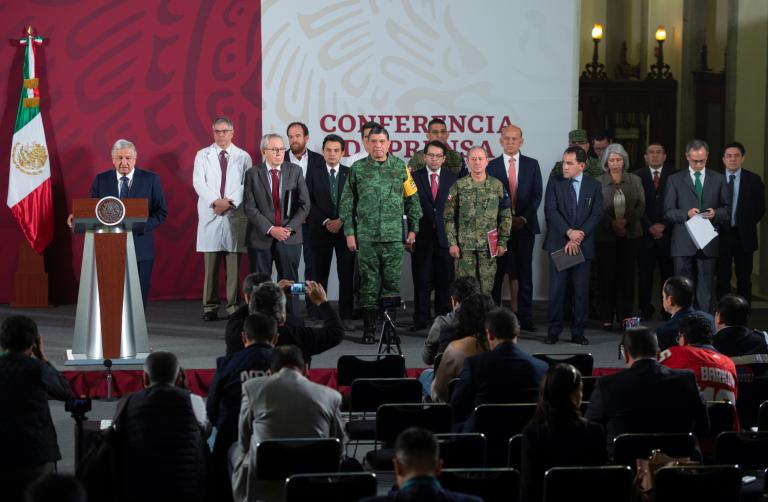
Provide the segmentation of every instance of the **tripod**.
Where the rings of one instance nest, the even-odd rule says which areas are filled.
[[[395,351],[402,356],[402,351],[399,337],[396,332],[396,327],[388,309],[383,309],[383,322],[377,354],[387,353],[388,354]]]

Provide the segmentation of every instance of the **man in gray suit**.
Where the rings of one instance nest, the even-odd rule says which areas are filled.
[[[253,499],[254,479],[256,470],[255,461],[256,446],[260,441],[278,438],[321,438],[336,437],[343,443],[345,439],[343,420],[340,409],[341,395],[331,388],[309,381],[305,376],[307,370],[300,349],[292,344],[274,348],[269,376],[253,378],[243,383],[238,442],[231,450],[231,459],[233,463],[232,484],[235,501]]]
[[[686,155],[689,167],[670,176],[667,185],[664,201],[665,219],[673,224],[671,242],[671,254],[673,258],[675,275],[689,277],[695,284],[695,306],[697,310],[709,311],[713,276],[719,249],[718,238],[713,239],[702,249],[697,249],[684,224],[690,219],[699,214],[716,226],[728,222],[730,218],[730,203],[727,186],[722,175],[705,169],[710,148],[704,140],[692,139],[686,146]]]
[[[286,279],[298,282],[298,270],[302,247],[302,226],[308,214],[310,205],[308,192],[303,174],[300,166],[284,161],[285,149],[282,137],[277,134],[267,134],[262,137],[260,148],[264,161],[246,172],[244,182],[245,212],[249,222],[247,236],[250,271],[271,274],[273,260],[277,270],[277,281]]]

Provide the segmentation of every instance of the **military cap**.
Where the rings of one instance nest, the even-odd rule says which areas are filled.
[[[586,143],[588,140],[587,132],[582,129],[577,129],[570,131],[568,135],[569,143],[573,144],[580,143]]]

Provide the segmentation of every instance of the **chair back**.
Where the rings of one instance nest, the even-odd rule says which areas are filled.
[[[582,376],[582,401],[590,401],[591,396],[595,388],[596,382],[599,377],[593,376]]]
[[[439,480],[442,486],[446,489],[466,494],[474,495],[481,498],[486,502],[516,502],[519,497],[520,473],[516,469],[506,468],[486,468],[484,469],[444,469],[440,475]]]
[[[617,436],[614,441],[613,456],[613,464],[630,466],[634,469],[636,465],[636,459],[646,459],[650,457],[652,451],[657,449],[670,457],[688,457],[694,460],[701,460],[697,441],[693,433],[628,433]]]
[[[565,363],[573,365],[577,369],[578,369],[582,376],[592,376],[592,373],[594,365],[594,359],[591,353],[564,353],[552,354],[536,353],[532,356],[545,362],[551,367],[561,363]]]
[[[398,403],[396,404],[386,404],[379,407],[376,414],[376,442],[389,447],[393,446],[398,435],[407,428],[414,426],[424,428],[434,433],[450,433],[452,429],[452,411],[450,405],[442,403],[438,404],[408,404]]]
[[[523,434],[516,434],[509,440],[508,455],[508,467],[514,468],[520,470],[521,467],[522,445]]]
[[[554,467],[545,472],[543,502],[556,502],[576,500],[588,500],[592,502],[630,502],[632,498],[632,492],[634,473],[629,466],[612,466],[578,467]]]
[[[399,403],[420,403],[422,399],[422,385],[417,379],[401,378],[359,378],[352,381],[350,395],[350,414],[354,412],[375,412],[382,404]]]
[[[736,465],[713,465],[711,466],[672,466],[664,467],[656,471],[654,478],[654,502],[679,502],[683,500],[708,500],[722,502],[736,502],[740,500],[742,471]]]
[[[708,401],[706,405],[710,424],[710,437],[715,438],[722,432],[729,431],[734,431],[737,429],[736,418],[736,409],[732,402],[727,401]]]
[[[768,468],[768,432],[741,432],[727,431],[718,435],[715,442],[715,453],[714,458],[716,464],[738,464],[743,470],[763,470]]]
[[[295,474],[326,472],[336,472],[339,468],[342,452],[341,442],[336,438],[287,438],[285,439],[270,439],[259,442],[256,447],[256,479],[261,480],[284,480],[288,477]]]
[[[359,378],[403,378],[406,376],[405,359],[401,354],[351,354],[340,356],[337,362],[337,387],[351,386],[352,382]]]
[[[285,502],[302,502],[310,500],[324,500],[340,502],[356,502],[365,497],[377,495],[377,483],[375,474],[362,472],[350,473],[344,473],[330,472],[332,473],[302,474],[291,475],[287,480],[285,487]]]
[[[768,431],[768,401],[765,401],[760,404],[758,414],[757,425],[758,431]]]
[[[736,404],[740,425],[744,429],[748,429],[757,425],[759,408],[763,402],[768,401],[768,364],[764,363],[756,363],[752,364],[736,364],[738,397]]]
[[[537,405],[533,403],[523,404],[486,404],[478,406],[474,412],[474,430],[485,435],[488,447],[486,464],[490,467],[501,467],[507,465],[508,459],[508,444],[511,437],[520,433],[533,416]]]
[[[483,468],[485,465],[486,447],[486,440],[484,435],[479,433],[440,433],[434,435],[439,443],[440,453],[444,468]]]

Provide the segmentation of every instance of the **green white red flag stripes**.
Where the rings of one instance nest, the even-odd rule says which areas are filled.
[[[38,253],[42,252],[53,239],[53,213],[50,162],[40,109],[39,81],[36,71],[36,48],[42,44],[42,37],[31,36],[31,28],[27,36],[19,41],[25,51],[22,89],[14,129],[11,151],[7,204],[22,230],[31,247]]]

